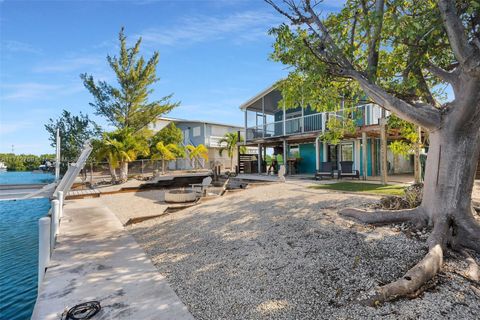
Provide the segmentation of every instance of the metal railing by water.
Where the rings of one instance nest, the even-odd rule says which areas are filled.
[[[38,292],[40,292],[40,285],[42,284],[45,274],[45,272],[50,262],[51,256],[55,247],[56,239],[59,233],[60,229],[61,220],[63,216],[63,210],[64,198],[74,183],[75,179],[83,168],[92,150],[92,147],[89,141],[87,141],[76,163],[70,165],[66,173],[58,184],[52,197],[51,208],[47,216],[39,219],[39,243],[38,266]]]

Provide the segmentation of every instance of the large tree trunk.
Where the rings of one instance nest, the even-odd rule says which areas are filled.
[[[120,163],[120,180],[119,178],[120,183],[123,183],[127,181],[128,179],[128,162],[126,161],[124,161]]]
[[[449,228],[448,240],[453,244],[461,245],[478,250],[480,243],[471,244],[471,240],[480,241],[480,229],[476,223],[472,214],[472,208],[471,197],[476,167],[480,151],[480,131],[478,127],[465,131],[454,130],[452,124],[445,124],[444,128],[430,133],[430,147],[428,153],[423,198],[421,206],[425,215],[426,222],[430,225],[447,224]],[[476,235],[471,231],[477,231]]]
[[[397,281],[378,288],[377,293],[369,302],[374,303],[412,295],[419,291],[425,282],[433,278],[443,265],[443,252],[448,247],[460,251],[466,248],[480,252],[480,223],[474,216],[471,198],[477,162],[480,154],[480,131],[478,126],[463,129],[456,121],[450,121],[438,130],[430,132],[430,145],[427,160],[423,198],[421,205],[415,209],[395,211],[379,211],[371,213],[366,213],[356,209],[347,209],[340,211],[343,215],[357,219],[364,223],[379,224],[410,222],[419,227],[428,226],[434,228],[428,240],[429,252],[422,260]]]
[[[109,169],[112,180],[112,183],[115,183],[116,182],[118,178],[117,177],[116,169],[109,161]]]

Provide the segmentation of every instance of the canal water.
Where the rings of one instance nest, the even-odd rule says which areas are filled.
[[[42,198],[23,200],[0,200],[0,319],[17,320],[30,319],[37,295],[38,247],[38,219],[46,215],[50,207],[49,199]],[[16,184],[45,183],[53,181],[53,176],[49,174],[40,174],[25,172],[0,172],[0,184]]]

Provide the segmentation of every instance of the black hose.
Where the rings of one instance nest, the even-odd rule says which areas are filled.
[[[83,303],[82,303],[75,306],[71,308],[65,313],[62,316],[62,320],[81,320],[90,319],[101,310],[100,302],[96,301],[91,301]]]

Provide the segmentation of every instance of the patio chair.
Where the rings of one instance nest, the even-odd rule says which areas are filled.
[[[190,184],[191,188],[198,194],[196,195],[204,196],[206,195],[207,189],[210,185],[212,181],[212,178],[209,176],[203,179],[201,184]]]
[[[333,179],[334,178],[333,163],[331,162],[321,162],[320,165],[320,170],[317,170],[315,174],[315,179],[317,180],[321,179],[320,180],[324,177],[329,177]]]
[[[341,169],[339,170],[338,177],[340,179],[344,177],[348,177],[360,179],[360,174],[358,170],[353,170],[353,161],[341,161],[340,164]]]

